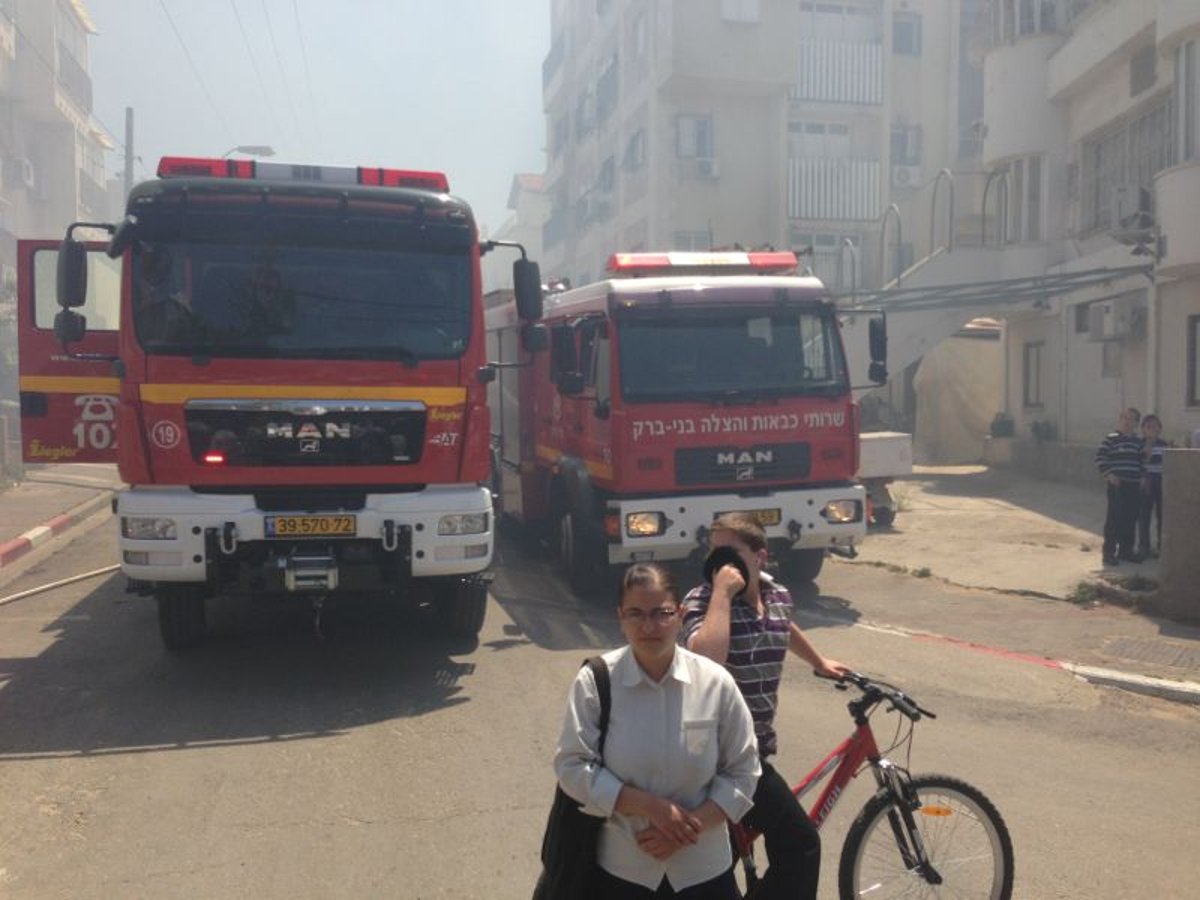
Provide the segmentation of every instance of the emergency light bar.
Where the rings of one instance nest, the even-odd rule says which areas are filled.
[[[184,177],[203,177],[256,180],[414,188],[444,193],[449,193],[448,178],[441,172],[391,169],[382,167],[310,165],[216,158],[162,157],[156,174],[161,178]]]
[[[798,266],[797,258],[792,251],[714,251],[710,252],[626,253],[614,253],[609,259],[606,267],[609,272],[619,276],[662,275],[682,274],[685,269],[688,274],[761,274],[794,272]]]

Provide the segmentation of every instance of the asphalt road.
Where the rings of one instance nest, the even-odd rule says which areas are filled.
[[[326,639],[317,640],[303,604],[244,608],[213,604],[211,641],[197,653],[171,657],[160,648],[152,602],[126,595],[119,577],[98,578],[0,606],[0,898],[279,897],[519,898],[529,896],[554,779],[549,764],[568,683],[583,657],[620,640],[608,597],[573,598],[530,547],[507,540],[484,633],[476,647],[454,646],[437,637],[420,618],[359,601],[329,607]],[[1067,605],[958,589],[868,566],[832,565],[801,602],[798,618],[826,653],[900,684],[940,717],[918,726],[911,768],[957,775],[983,788],[1007,818],[1017,850],[1017,898],[1191,898],[1200,869],[1189,841],[1200,793],[1194,767],[1197,709],[1091,685],[1036,662],[1038,635],[1063,631],[1053,614],[1078,615]],[[793,666],[782,688],[780,771],[800,775],[850,730],[843,695]],[[116,547],[109,526],[78,531],[69,545],[40,547],[3,594],[112,563]],[[838,846],[868,787],[858,784],[828,822],[823,897],[833,898]],[[1031,651],[1031,658],[986,652],[969,645],[906,636],[936,622],[968,632],[983,622],[991,645]],[[891,733],[891,718],[877,725],[881,741]]]

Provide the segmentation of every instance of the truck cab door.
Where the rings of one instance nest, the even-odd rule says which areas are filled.
[[[60,310],[56,297],[58,241],[19,240],[17,318],[22,455],[26,463],[77,462],[116,463],[119,379],[114,375],[112,360],[116,357],[121,288],[121,261],[108,258],[104,243],[87,243],[88,287],[85,305],[77,310],[86,317],[87,330],[83,339],[64,348],[54,335],[54,319]]]
[[[599,320],[593,320],[584,325],[581,337],[580,361],[584,379],[584,389],[579,398],[578,422],[580,434],[580,453],[593,479],[607,483],[614,479],[610,415],[612,407],[611,384],[611,344],[608,337],[606,323]]]

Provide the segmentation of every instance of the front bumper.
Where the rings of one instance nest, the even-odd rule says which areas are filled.
[[[494,525],[490,492],[481,486],[434,485],[416,493],[368,494],[363,508],[345,511],[313,509],[296,514],[351,514],[355,516],[355,535],[279,539],[266,537],[265,517],[284,513],[259,509],[252,494],[221,495],[196,493],[186,488],[133,488],[118,494],[116,509],[119,529],[123,516],[169,518],[175,522],[175,538],[161,540],[139,540],[118,535],[122,571],[129,577],[140,581],[205,582],[213,555],[235,557],[249,545],[261,542],[268,546],[327,546],[344,542],[377,542],[381,550],[395,552],[396,535],[402,534],[411,558],[411,576],[422,577],[471,574],[484,570],[491,562],[494,545]],[[438,525],[443,515],[487,513],[487,531],[457,535],[438,535]]]
[[[867,533],[865,510],[866,492],[860,484],[847,486],[781,491],[747,497],[735,493],[681,497],[657,497],[609,501],[606,512],[611,516],[616,513],[621,536],[608,544],[608,561],[612,564],[626,564],[636,561],[685,559],[704,547],[713,518],[724,512],[768,513],[778,510],[778,524],[763,526],[771,544],[786,542],[792,549],[850,547]],[[660,535],[630,537],[624,527],[627,514],[660,511],[669,524]],[[854,521],[834,523],[821,514],[827,505],[839,501],[857,504],[857,515]]]

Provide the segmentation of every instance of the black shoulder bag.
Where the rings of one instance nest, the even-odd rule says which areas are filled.
[[[580,804],[557,786],[544,834],[541,855],[544,868],[533,894],[534,900],[579,900],[588,896],[596,880],[596,858],[598,838],[604,819],[583,813]],[[593,672],[601,703],[598,753],[602,760],[605,739],[611,707],[611,692],[608,666],[601,657],[592,657],[584,662]]]

